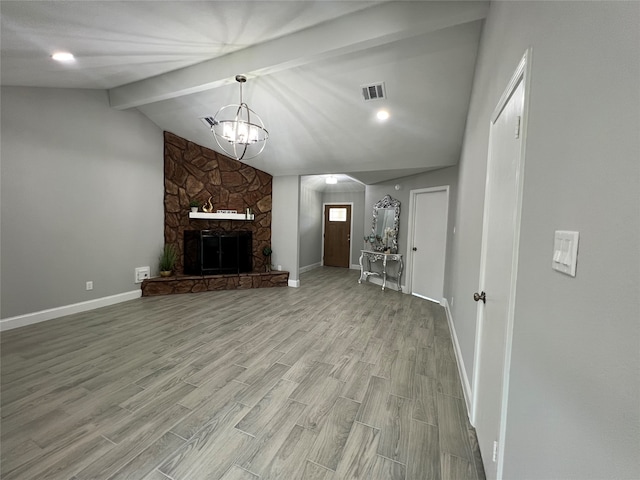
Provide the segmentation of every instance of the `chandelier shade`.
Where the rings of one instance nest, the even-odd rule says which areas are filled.
[[[250,159],[260,154],[264,150],[269,134],[259,116],[243,102],[242,93],[242,84],[246,82],[246,76],[237,74],[235,78],[240,85],[240,103],[227,105],[219,109],[211,123],[211,130],[218,146],[229,156],[237,160]]]

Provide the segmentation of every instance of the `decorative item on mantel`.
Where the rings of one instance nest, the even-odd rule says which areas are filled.
[[[193,212],[197,212],[200,206],[200,202],[199,202],[196,200],[191,200],[189,204],[192,213]]]
[[[178,254],[176,249],[174,245],[166,243],[159,257],[159,264],[160,276],[164,277],[168,277],[172,275],[176,263],[178,259]]]
[[[214,207],[212,202],[212,198],[211,195],[202,207],[203,212],[208,213],[212,213],[214,209]]]
[[[265,269],[266,273],[271,271],[271,258],[272,250],[270,246],[265,246],[262,251],[263,254],[266,258]]]

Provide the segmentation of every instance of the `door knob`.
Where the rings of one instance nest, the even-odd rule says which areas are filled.
[[[474,301],[479,302],[477,301],[482,300],[486,305],[486,295],[484,291],[482,291],[479,295],[477,292],[473,294]]]
[[[412,248],[413,251],[417,251],[417,248],[415,247]]]

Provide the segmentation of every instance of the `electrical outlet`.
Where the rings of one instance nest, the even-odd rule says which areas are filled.
[[[92,290],[93,290],[93,282],[91,281],[87,281],[86,284],[86,289],[87,291]]]
[[[150,278],[150,267],[146,266],[144,267],[139,267],[135,268],[134,277],[134,282],[136,283],[140,283],[144,280]]]

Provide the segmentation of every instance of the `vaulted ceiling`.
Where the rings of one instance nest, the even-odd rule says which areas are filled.
[[[0,6],[1,28],[1,85],[107,89],[112,109],[137,109],[162,128],[209,148],[220,150],[200,117],[213,116],[222,105],[238,102],[239,90],[235,75],[245,73],[244,100],[261,116],[271,135],[263,154],[245,162],[274,175],[344,174],[366,185],[456,164],[459,159],[481,28],[489,4],[481,1],[297,1],[1,1]],[[361,87],[378,81],[385,84],[387,99],[365,102]],[[77,58],[73,64],[57,64],[49,56],[59,50],[71,51]],[[386,122],[377,121],[374,114],[384,108],[391,114]]]

